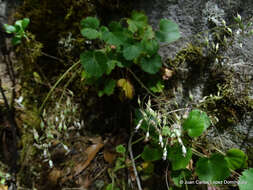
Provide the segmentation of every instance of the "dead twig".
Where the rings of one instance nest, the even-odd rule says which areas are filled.
[[[132,150],[132,139],[134,135],[134,130],[133,132],[132,130],[131,135],[129,139],[128,145],[128,149],[130,156],[131,161],[135,176],[137,184],[138,190],[142,190],[140,179],[139,179],[137,170],[135,164],[134,158]]]
[[[16,77],[14,69],[14,66],[10,56],[10,52],[6,44],[5,54],[3,54],[3,60],[6,65],[6,71],[8,75],[11,82],[11,89],[12,89],[11,93],[11,97],[9,101],[8,100],[5,94],[5,91],[2,86],[2,81],[0,78],[0,92],[3,98],[6,110],[6,118],[10,127],[11,137],[12,135],[11,142],[11,147],[8,147],[9,150],[11,155],[11,160],[8,160],[8,161],[10,165],[10,172],[15,174],[17,171],[17,162],[18,158],[17,147],[17,124],[15,120],[15,107],[16,91],[15,86],[16,88]]]
[[[169,163],[166,168],[166,172],[165,170],[166,174],[165,172],[165,178],[167,189],[167,190],[171,189],[169,188],[168,175],[168,171]]]

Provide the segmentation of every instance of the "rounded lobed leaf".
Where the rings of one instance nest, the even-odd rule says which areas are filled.
[[[30,19],[28,18],[24,18],[22,21],[22,28],[25,29],[26,29],[30,22]]]
[[[101,91],[99,91],[98,96],[101,97],[105,94],[109,96],[113,94],[116,84],[116,81],[112,79],[110,79],[105,82],[105,86],[103,90]]]
[[[226,179],[230,174],[229,168],[228,168],[226,160],[225,160],[223,155],[219,154],[214,154],[209,158],[200,158],[197,162],[196,167],[196,171],[198,175],[200,180],[207,181],[218,181]]]
[[[170,148],[169,147],[168,154],[168,158],[172,163],[172,169],[175,170],[185,169],[187,165],[188,165],[190,161],[192,156],[192,152],[191,148],[187,148],[186,150],[187,150],[185,157],[182,152],[182,147],[178,144],[177,144]]]
[[[143,39],[141,42],[142,47],[146,53],[150,55],[151,56],[155,54],[155,52],[156,54],[159,48],[159,45],[157,41],[153,39],[149,40],[147,40]]]
[[[148,24],[147,21],[147,16],[144,14],[139,12],[133,11],[131,17],[131,19],[127,19],[128,27],[129,31],[131,31],[133,33],[137,32],[139,30],[144,29],[147,25]]]
[[[160,26],[160,31],[159,29],[156,33],[156,37],[159,41],[164,42],[170,43],[180,38],[180,34],[179,32],[178,25],[175,23],[167,19],[161,19],[159,26]]]
[[[141,156],[144,161],[154,161],[161,160],[162,158],[162,151],[160,149],[156,148],[152,148],[147,145],[144,148],[143,152],[142,152]]]
[[[186,130],[187,131],[189,136],[192,137],[197,137],[201,135],[210,125],[210,121],[206,113],[200,110],[196,109],[190,112],[188,118],[184,121],[183,126],[184,130]]]
[[[86,18],[81,20],[81,24],[80,22],[82,28],[87,28],[98,29],[100,24],[100,22],[97,18],[93,17],[86,17]]]
[[[6,24],[4,24],[4,28],[6,32],[10,34],[11,33],[15,33],[16,32],[16,28],[14,26]]]
[[[240,176],[239,181],[239,189],[242,190],[252,190],[253,188],[253,168],[249,168],[251,169],[245,170],[242,174],[242,176]]]
[[[91,28],[85,28],[81,30],[81,32],[82,36],[83,36],[91,40],[99,38],[100,34],[101,33],[96,30]]]
[[[171,174],[171,178],[174,183],[177,187],[182,187],[182,180],[188,179],[188,177],[190,177],[192,173],[192,172],[186,169],[182,170],[176,171],[172,171]]]
[[[117,35],[113,33],[108,31],[104,31],[103,33],[102,31],[102,40],[104,40],[107,44],[111,45],[115,45],[117,47],[123,44],[122,40]]]
[[[126,152],[126,148],[122,145],[118,145],[116,148],[116,152],[119,153],[124,154]]]
[[[158,72],[160,69],[162,65],[161,57],[157,54],[156,54],[149,58],[147,57],[142,57],[140,60],[140,66],[142,70],[150,74],[154,74]]]
[[[136,45],[126,45],[123,50],[123,55],[125,59],[129,61],[139,57],[140,53],[141,55],[141,50],[142,50],[140,46]]]
[[[120,63],[119,61],[115,60],[110,60],[106,62],[107,66],[106,74],[109,75],[111,72],[116,66],[117,65],[121,64]]]
[[[238,149],[231,149],[227,151],[225,158],[228,164],[228,167],[233,170],[239,169],[245,167],[246,165],[247,157],[244,152]]]
[[[107,65],[106,63],[107,59],[106,55],[101,52],[95,51],[89,51],[82,53],[80,56],[81,63],[85,70],[91,77],[95,77],[99,78],[100,77],[105,73],[107,69]]]
[[[16,46],[17,45],[21,43],[21,37],[13,37],[11,41],[12,45]]]

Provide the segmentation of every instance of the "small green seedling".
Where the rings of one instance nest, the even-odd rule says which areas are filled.
[[[12,39],[12,43],[14,46],[20,44],[23,37],[27,39],[29,38],[27,36],[25,30],[29,24],[30,23],[30,19],[29,18],[25,18],[21,20],[17,20],[14,25],[12,25],[4,24],[4,28],[7,33],[10,34],[14,34],[14,37]]]

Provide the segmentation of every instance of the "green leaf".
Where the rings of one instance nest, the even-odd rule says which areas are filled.
[[[141,155],[142,159],[145,161],[154,161],[161,160],[162,156],[162,152],[160,148],[150,148],[147,144],[144,148],[144,150]]]
[[[132,34],[125,28],[122,27],[120,23],[116,22],[111,22],[109,25],[109,27],[110,31],[107,31],[108,33],[105,32],[102,36],[104,41],[109,44],[111,45],[115,45],[117,46],[122,45],[128,41],[132,38]]]
[[[88,17],[86,18],[81,20],[81,24],[80,22],[82,28],[87,28],[98,29],[98,28],[100,24],[99,20],[97,18],[93,17]]]
[[[22,29],[23,29],[22,20],[17,20],[14,25],[19,28]]]
[[[116,187],[115,183],[114,186],[112,182],[110,185],[109,183],[106,187],[106,190],[121,190],[117,187]]]
[[[226,156],[225,158],[228,163],[228,167],[233,170],[239,169],[245,167],[247,159],[247,157],[244,152],[238,149],[231,149],[227,151]]]
[[[140,66],[142,70],[150,74],[154,74],[158,72],[160,69],[162,65],[161,57],[157,54],[156,54],[150,58],[144,57],[141,58],[140,62]]]
[[[102,76],[106,71],[107,70],[107,66],[106,61],[107,63],[107,57],[102,52],[94,51],[89,51],[82,53],[80,56],[81,63],[83,66],[85,70],[89,75],[89,76],[93,77],[97,77],[98,78]]]
[[[91,40],[98,38],[100,38],[98,37],[102,34],[101,33],[94,29],[90,28],[85,28],[81,30],[81,32],[82,36],[83,36]]]
[[[226,160],[225,160],[223,155],[219,154],[214,154],[209,158],[200,158],[197,162],[196,167],[196,171],[198,175],[200,180],[207,181],[218,181],[226,179],[230,174],[229,168],[228,168]]]
[[[164,87],[163,81],[159,80],[158,81],[154,80],[153,80],[148,87],[149,87],[150,90],[155,93],[159,93],[163,91]]]
[[[133,33],[137,32],[138,28],[135,22],[136,21],[133,21],[130,19],[127,20],[128,25],[128,29]]]
[[[189,136],[192,137],[197,137],[201,135],[210,125],[210,121],[206,113],[201,111],[202,110],[195,109],[190,112],[188,118],[184,121],[183,126],[184,130],[186,130],[187,131]]]
[[[28,18],[24,18],[22,21],[22,28],[25,30],[29,24],[30,23],[30,19]]]
[[[102,33],[105,32],[109,32],[109,30],[106,26],[102,26],[101,25],[100,30]]]
[[[116,152],[122,154],[124,154],[126,152],[126,148],[122,145],[118,145],[116,148]]]
[[[177,144],[172,147],[168,149],[168,158],[172,163],[172,169],[175,170],[185,169],[189,162],[190,162],[192,155],[191,147],[186,149],[187,151],[185,157],[182,152],[182,148],[180,144]]]
[[[6,32],[10,34],[11,33],[15,33],[16,32],[16,28],[14,26],[6,24],[4,24],[4,28]]]
[[[12,45],[15,45],[13,46],[20,44],[21,42],[21,38],[19,37],[13,37],[11,41]]]
[[[252,190],[253,188],[253,168],[249,168],[251,169],[245,170],[242,174],[242,176],[240,176],[239,181],[239,189],[242,190]]]
[[[156,32],[156,37],[159,41],[164,42],[170,43],[180,38],[180,34],[179,32],[178,25],[175,23],[167,19],[161,19],[160,24],[160,30]]]
[[[185,181],[185,179],[191,176],[191,171],[190,171],[186,169],[185,170],[173,171],[171,173],[171,178],[174,183],[177,187],[182,187],[182,185],[181,180]]]
[[[110,79],[105,82],[105,86],[103,90],[101,91],[99,91],[98,96],[101,97],[105,94],[109,96],[113,94],[116,84],[116,81],[112,79]]]
[[[139,12],[133,11],[132,14],[131,19],[127,19],[128,27],[129,30],[133,33],[137,32],[137,30],[144,29],[147,25],[147,16],[144,14]]]
[[[141,55],[141,50],[140,46],[136,45],[128,45],[124,47],[123,51],[123,55],[126,60],[132,60],[138,57],[139,57],[140,53]]]
[[[162,129],[162,134],[163,136],[167,136],[171,135],[171,131],[169,127],[168,126],[164,126]]]
[[[149,40],[154,38],[155,36],[154,32],[151,26],[149,26],[149,25],[145,27],[145,30],[143,34],[142,39]]]
[[[120,23],[120,22],[113,21],[111,22],[110,23],[108,26],[110,30],[110,31],[114,32],[118,32],[123,30],[123,28],[121,24]]]
[[[115,166],[113,170],[115,172],[123,168],[125,168],[125,158],[123,157],[118,157],[116,161]]]
[[[107,68],[106,73],[108,76],[111,72],[116,66],[117,65],[119,64],[120,66],[120,62],[116,60],[111,60],[107,61],[106,65],[107,63]]]
[[[143,39],[141,42],[141,44],[145,52],[151,56],[156,53],[157,53],[158,49],[159,49],[159,45],[157,41],[153,39],[149,40],[147,40]]]
[[[112,95],[114,91],[116,85],[116,81],[112,79],[108,79],[110,80],[106,82],[104,90],[104,93],[109,96],[110,95]]]
[[[102,34],[102,40],[104,40],[107,44],[111,45],[115,45],[117,47],[123,44],[122,40],[116,35],[113,33],[108,31],[104,31]]]

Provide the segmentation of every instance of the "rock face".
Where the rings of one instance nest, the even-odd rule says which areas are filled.
[[[6,11],[7,13],[6,9],[7,11],[7,3],[2,1],[2,0],[0,2],[0,50],[1,48],[0,52],[1,54],[5,45],[3,24],[6,23],[7,23],[7,16]]]
[[[204,38],[208,40],[209,44],[213,43],[217,45],[218,41],[214,37],[215,32],[211,30],[215,28],[224,26],[224,20],[227,26],[231,27],[233,35],[228,37],[229,45],[221,50],[220,49],[218,55],[227,59],[223,61],[215,59],[209,61],[210,67],[200,71],[195,78],[190,75],[197,75],[188,66],[179,65],[188,77],[179,79],[177,86],[180,86],[181,92],[175,91],[175,99],[179,105],[191,105],[192,101],[196,104],[206,96],[211,95],[206,92],[216,93],[211,88],[210,84],[217,80],[215,86],[224,84],[214,75],[209,72],[218,71],[227,71],[231,74],[230,83],[233,90],[232,94],[233,98],[231,102],[234,111],[241,113],[237,117],[235,122],[227,123],[225,129],[210,128],[206,137],[206,142],[214,144],[218,147],[225,150],[233,147],[242,149],[247,152],[251,160],[249,165],[253,166],[253,148],[253,117],[252,106],[239,111],[242,107],[235,106],[236,102],[242,97],[247,100],[244,105],[252,104],[253,96],[253,41],[253,35],[247,35],[252,28],[251,26],[244,31],[241,30],[240,27],[234,27],[235,21],[234,17],[238,14],[241,16],[244,26],[253,21],[253,0],[173,0],[140,0],[137,8],[146,12],[149,18],[150,23],[155,27],[157,27],[161,18],[167,18],[172,20],[178,24],[181,32],[182,38],[177,42],[167,45],[162,45],[160,53],[164,60],[170,58],[174,59],[176,54],[190,42],[200,46],[201,42],[196,44],[196,37],[199,33],[199,41],[203,41]],[[227,117],[234,117],[230,109],[230,114],[220,115],[220,119]],[[195,100],[190,100],[187,96],[191,93]],[[206,54],[209,54],[210,48],[204,47]],[[225,124],[220,122],[220,127]],[[228,80],[226,74],[224,80]],[[226,109],[224,106],[219,109]],[[188,83],[189,79],[193,82]]]
[[[4,88],[7,98],[11,98],[11,94],[12,84],[8,74],[7,75],[6,63],[7,59],[6,56],[7,54],[11,55],[11,53],[8,53],[7,49],[8,49],[7,41],[8,36],[5,32],[3,28],[3,25],[8,23],[10,14],[11,14],[11,11],[13,11],[18,1],[16,0],[0,0],[0,78],[2,83],[2,87]],[[0,98],[1,102],[2,100],[2,95]]]
[[[12,11],[14,10],[18,3],[18,0],[0,0],[0,55],[2,54],[6,54],[6,45],[5,41],[6,37],[7,37],[5,31],[4,33],[3,25],[8,23],[9,19],[10,21],[9,16],[10,16]]]

